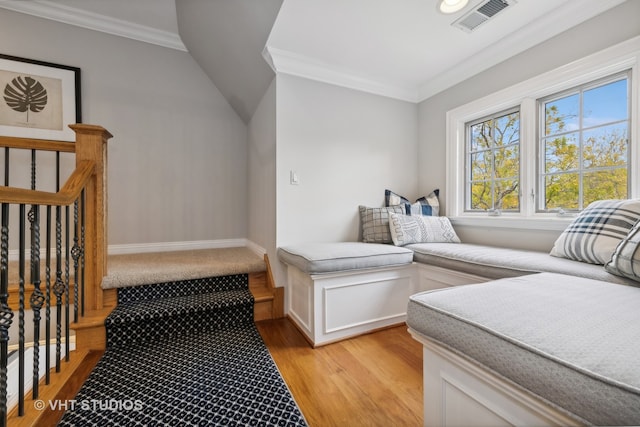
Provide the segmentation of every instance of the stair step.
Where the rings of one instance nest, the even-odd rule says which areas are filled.
[[[118,289],[118,304],[180,297],[227,291],[248,289],[249,280],[248,275],[244,274],[237,275],[217,276],[203,278],[191,279],[122,288]]]
[[[177,336],[188,334],[207,329],[219,329],[232,324],[241,324],[253,321],[253,297],[247,288],[243,290],[224,291],[207,294],[191,295],[140,302],[119,304],[105,321],[107,332],[107,347],[132,345],[164,337]]]
[[[115,308],[115,305],[98,310],[85,311],[84,316],[79,318],[78,322],[71,323],[70,328],[75,331],[76,337],[76,350],[106,350],[106,337],[105,320]]]
[[[273,292],[265,287],[266,288],[260,289],[251,289],[251,292],[253,296],[256,303],[258,302],[269,301],[273,300],[274,298]]]
[[[233,291],[224,291],[206,294],[192,295],[161,299],[156,299],[143,302],[119,304],[105,320],[107,326],[123,323],[142,321],[151,321],[158,318],[177,316],[186,314],[231,306],[240,303],[253,302],[253,298],[250,292],[246,290],[237,290]]]
[[[99,310],[89,310],[85,311],[84,315],[79,318],[78,322],[71,323],[71,329],[76,330],[90,328],[97,326],[104,326],[104,321],[115,308],[114,305],[110,307],[105,307]]]

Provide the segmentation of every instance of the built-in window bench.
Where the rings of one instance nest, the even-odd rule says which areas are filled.
[[[417,270],[413,262],[413,251],[392,245],[355,242],[340,242],[336,243],[309,243],[282,247],[278,249],[278,258],[287,265],[288,286],[287,297],[288,315],[314,347],[405,322],[408,297],[417,292]]]
[[[278,258],[287,265],[288,287],[286,299],[289,316],[314,347],[404,322],[409,296],[423,291],[482,282],[499,278],[514,277],[544,272],[564,274],[623,284],[632,281],[609,273],[600,266],[552,256],[547,253],[460,243],[420,243],[399,247],[387,244],[352,242],[300,244],[278,248]]]

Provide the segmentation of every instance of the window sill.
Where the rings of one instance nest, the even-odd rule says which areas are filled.
[[[558,231],[563,231],[575,217],[558,217],[534,218],[512,217],[504,215],[499,217],[483,216],[464,216],[450,217],[451,223],[455,226],[461,226],[491,228],[520,229],[535,230]]]

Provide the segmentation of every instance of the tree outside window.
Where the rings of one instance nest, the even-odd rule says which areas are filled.
[[[626,73],[606,81],[580,87],[568,92],[541,100],[541,117],[545,118],[541,125],[539,186],[542,190],[538,209],[542,211],[558,210],[581,210],[593,201],[604,199],[623,199],[628,197],[628,155],[629,135],[628,80]]]
[[[519,187],[520,177],[520,114],[518,110],[495,115],[467,125],[467,171],[466,210],[471,211],[518,211],[520,207]]]

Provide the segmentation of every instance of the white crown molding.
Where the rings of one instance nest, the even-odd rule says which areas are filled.
[[[596,2],[566,2],[555,10],[553,14],[548,14],[544,19],[535,21],[521,28],[485,49],[480,53],[472,56],[443,73],[427,82],[420,87],[417,96],[418,101],[420,102],[469,78],[493,66],[565,31],[567,22],[577,25],[624,2],[626,0],[604,0]]]
[[[411,102],[417,102],[417,91],[413,88],[407,88],[354,75],[303,55],[267,46],[263,51],[263,57],[276,73],[282,73],[310,79],[374,94]]]
[[[485,49],[479,54],[472,56],[416,88],[403,86],[395,82],[382,82],[355,75],[346,70],[341,70],[333,66],[300,54],[268,46],[263,49],[263,57],[275,72],[293,75],[366,92],[416,103],[420,102],[473,76],[566,30],[568,22],[577,25],[624,2],[626,0],[602,0],[586,2],[566,2],[542,20],[537,20],[504,38]]]
[[[178,34],[102,15],[71,7],[60,5],[50,1],[42,0],[34,0],[30,1],[0,1],[0,8],[2,8],[84,28],[119,36],[182,51],[187,51]]]

